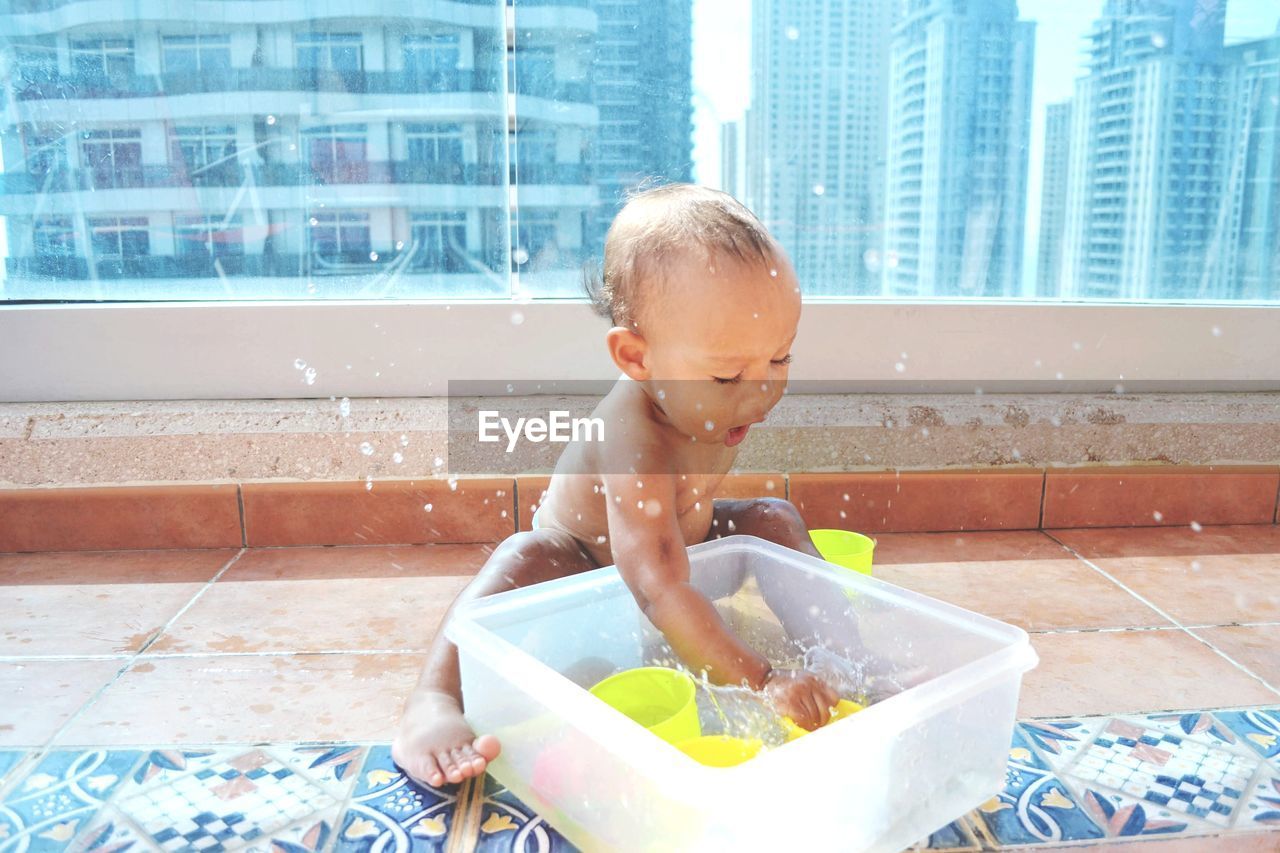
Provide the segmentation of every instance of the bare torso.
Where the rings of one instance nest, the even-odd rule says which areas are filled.
[[[605,422],[606,443],[579,441],[568,443],[557,464],[547,494],[538,512],[538,526],[557,528],[573,536],[600,566],[614,564],[610,546],[603,482],[604,473],[626,470],[626,461],[617,456],[624,447],[643,445],[658,449],[670,473],[637,473],[637,478],[663,476],[673,478],[676,497],[675,513],[686,546],[705,541],[711,530],[713,511],[712,501],[735,458],[737,451],[722,444],[694,442],[654,418],[651,403],[639,384],[625,378],[620,380],[591,413]],[[626,441],[610,439],[611,428],[626,430]]]

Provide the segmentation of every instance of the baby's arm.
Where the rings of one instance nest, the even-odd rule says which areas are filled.
[[[705,669],[714,683],[746,685],[761,690],[771,669],[768,660],[749,647],[729,629],[711,602],[690,583],[690,567],[676,511],[675,475],[626,475],[605,476],[608,525],[612,554],[619,571],[645,615],[659,629],[681,659],[696,672]]]
[[[709,679],[719,684],[743,684],[768,694],[780,712],[790,715],[802,726],[811,729],[826,722],[838,696],[827,684],[809,672],[773,669],[768,660],[743,642],[725,623],[709,599],[690,583],[690,567],[676,511],[676,478],[674,474],[650,475],[616,475],[604,477],[610,542],[615,564],[645,615],[659,629],[680,658],[695,671],[707,671]]]

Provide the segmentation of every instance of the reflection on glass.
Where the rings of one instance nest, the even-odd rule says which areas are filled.
[[[114,0],[0,0],[0,46],[6,107],[0,142],[4,270],[0,299],[580,296],[580,265],[601,253],[606,231],[629,190],[650,181],[695,181],[724,189],[745,201],[788,248],[809,297],[1278,300],[1280,291],[1280,11],[1273,0],[549,0],[422,0],[409,12],[385,2],[262,5],[252,26],[235,22],[239,0],[206,0],[229,11],[197,21],[189,10]],[[240,251],[206,254],[235,263],[194,263],[180,239],[194,216],[216,221]],[[94,253],[96,222],[128,219],[147,233],[146,252]],[[349,250],[339,231],[346,215],[361,220]]]

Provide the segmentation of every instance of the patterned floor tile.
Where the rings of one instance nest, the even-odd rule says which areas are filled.
[[[575,853],[576,848],[506,788],[491,777],[486,776],[478,815],[479,831],[477,850],[486,853],[523,853],[527,851],[541,851],[545,853]]]
[[[1079,750],[1087,745],[1106,723],[1106,718],[1093,717],[1090,718],[1024,721],[1018,725],[1024,735],[1051,769],[1057,770],[1073,761]]]
[[[1280,830],[1280,773],[1267,766],[1267,772],[1261,773],[1248,795],[1248,799],[1237,821],[1236,828],[1243,829]],[[1280,840],[1276,845],[1280,849]]]
[[[1272,762],[1273,766],[1280,767],[1280,709],[1216,712],[1215,716],[1221,720],[1228,728],[1240,736],[1245,744]]]
[[[947,853],[955,851],[980,851],[984,848],[967,819],[962,818],[935,832],[927,839],[910,848],[912,851],[920,850],[943,851]]]
[[[261,749],[250,749],[119,801],[117,808],[150,835],[164,851],[221,849],[253,841],[337,805],[331,795]]]
[[[44,757],[10,788],[0,811],[0,850],[26,850],[35,853],[62,850],[85,824],[96,815],[137,761],[139,754],[135,751],[54,751]]]
[[[439,789],[419,786],[408,780],[391,759],[389,746],[369,747],[366,760],[357,780],[346,812],[341,819],[334,849],[343,853],[353,853],[376,850],[380,853],[404,853],[443,850],[449,833],[453,830],[455,809],[459,796],[460,786],[447,786]]]
[[[29,754],[29,750],[0,750],[0,793],[4,790],[11,774],[15,774],[20,771],[19,765]]]
[[[972,816],[983,824],[998,844],[1007,845],[1091,840],[1103,838],[1105,834],[1083,810],[1046,763],[1031,749],[1030,742],[1021,730],[1015,730],[1013,744],[1010,751],[1004,790],[975,811]]]

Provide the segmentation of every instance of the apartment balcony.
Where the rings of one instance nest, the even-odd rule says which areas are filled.
[[[114,76],[52,75],[41,78],[16,79],[13,85],[15,96],[20,100],[47,100],[122,99],[218,93],[271,91],[342,92],[362,94],[429,94],[447,92],[494,92],[488,78],[478,78],[472,69],[459,69],[429,74],[403,71],[324,71],[300,68],[258,68],[234,68],[211,74],[175,74]],[[576,89],[565,89],[566,94],[581,95]]]

